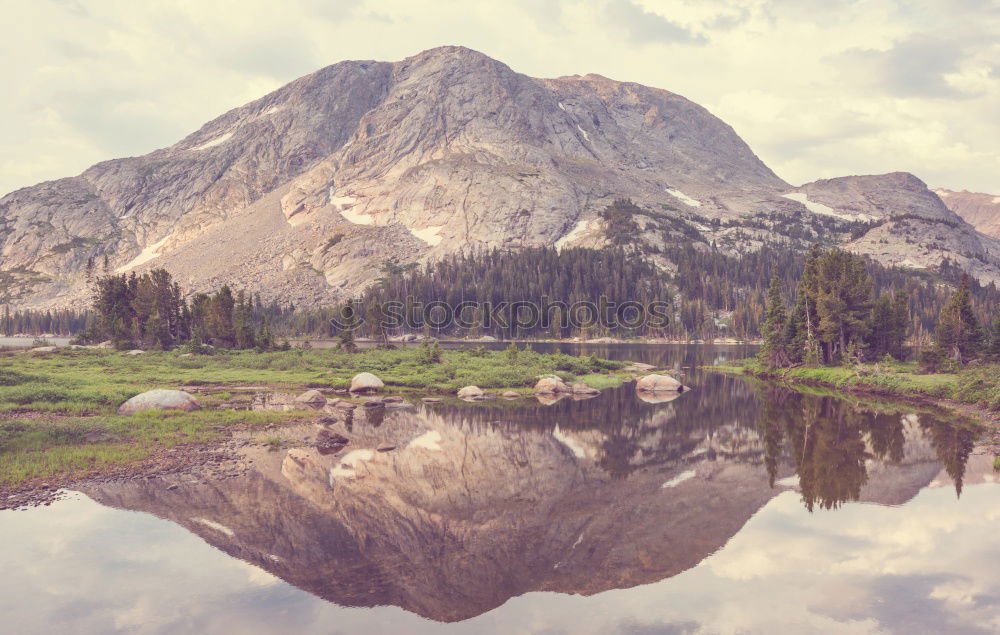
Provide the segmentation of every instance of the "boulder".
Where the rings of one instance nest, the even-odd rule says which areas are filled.
[[[334,406],[335,408],[349,410],[354,410],[359,405],[356,403],[344,400],[337,400]]]
[[[350,388],[350,392],[367,392],[376,391],[384,387],[384,383],[374,374],[367,372],[363,372],[354,376],[351,382]]]
[[[497,340],[494,336],[485,335],[479,338],[478,337],[478,341],[485,342],[496,342]]]
[[[389,403],[397,403],[402,402],[404,401],[402,397],[398,396],[388,396],[383,399],[384,402]]]
[[[581,383],[574,383],[571,388],[573,395],[596,395],[600,394],[600,391],[585,384]]]
[[[326,398],[320,391],[313,389],[302,393],[295,398],[295,402],[313,405],[322,405],[326,403]]]
[[[411,334],[405,334],[400,337],[400,341],[405,342],[413,342],[417,340],[417,336],[415,334],[409,333]]]
[[[31,349],[32,352],[47,353],[54,352],[58,351],[56,346],[42,346],[40,347],[36,347]]]
[[[135,356],[145,354],[145,351],[140,349],[134,349],[127,352],[128,355]]]
[[[484,394],[482,390],[476,386],[467,386],[460,389],[457,394],[458,397],[464,399],[470,399],[481,398]]]
[[[535,393],[540,394],[552,394],[571,393],[572,389],[568,386],[559,378],[555,376],[544,376],[538,380],[534,388]]]
[[[513,391],[507,391],[502,394],[502,398],[503,397],[507,399],[516,399],[521,397],[521,394]]]
[[[177,356],[180,358],[193,358],[195,354],[191,353],[184,353]]]
[[[636,383],[636,390],[639,392],[681,392],[683,387],[680,381],[668,375],[651,374],[641,377]]]
[[[121,405],[118,410],[118,414],[129,415],[146,410],[172,410],[191,411],[200,409],[200,406],[191,394],[178,390],[155,389],[132,397]]]
[[[114,348],[112,341],[108,340],[95,345],[94,348],[103,349],[109,349]]]

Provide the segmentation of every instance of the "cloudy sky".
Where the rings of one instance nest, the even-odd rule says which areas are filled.
[[[313,0],[36,0],[32,2],[5,1],[2,6],[6,29],[0,43],[4,97],[0,102],[0,194],[42,180],[75,174],[101,159],[140,154],[176,141],[206,121],[320,67],[346,59],[397,60],[438,45],[459,44],[482,51],[527,74],[546,77],[591,72],[672,90],[702,104],[729,123],[781,177],[795,184],[838,175],[910,170],[933,186],[1000,193],[1000,0],[735,0]]]

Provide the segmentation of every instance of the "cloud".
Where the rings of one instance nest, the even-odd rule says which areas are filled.
[[[965,58],[967,45],[963,42],[951,41],[924,34],[918,34],[898,44],[887,51],[851,51],[844,54],[843,62],[848,72],[862,71],[868,74],[870,85],[899,97],[962,97],[963,93],[949,83],[945,76],[958,70],[960,62]]]
[[[442,44],[460,44],[479,50],[520,72],[540,77],[593,73],[671,90],[703,105],[730,124],[781,178],[797,183],[838,175],[909,170],[934,186],[1000,193],[1000,5],[988,0],[908,2],[895,0],[518,0],[506,4],[481,0],[289,0],[242,0],[237,11],[228,3],[108,0],[98,3],[53,0],[12,4],[4,10],[8,23],[19,25],[0,38],[0,55],[18,62],[0,67],[4,95],[0,108],[0,194],[37,182],[78,173],[93,163],[116,156],[142,154],[174,142],[225,111],[256,99],[303,74],[345,59],[397,60]]]
[[[689,30],[656,13],[645,10],[630,0],[610,0],[605,9],[605,14],[611,23],[624,29],[630,38],[634,41],[642,43],[703,43],[707,41],[703,36],[694,34]]]

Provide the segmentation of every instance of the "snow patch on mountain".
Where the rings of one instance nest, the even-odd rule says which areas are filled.
[[[805,206],[811,212],[851,221],[867,221],[876,220],[868,214],[848,214],[840,212],[826,205],[810,200],[805,192],[790,192],[781,195],[783,197],[798,202]]]
[[[689,196],[677,189],[673,188],[666,188],[667,193],[681,201],[689,206],[697,208],[701,206],[701,202]]]
[[[231,131],[219,136],[191,149],[193,151],[198,151],[221,145],[230,139],[235,134]]]
[[[437,226],[431,226],[421,229],[414,229],[410,228],[410,232],[415,236],[429,245],[434,246],[440,244],[443,238],[438,234],[444,227],[444,225],[439,225]]]
[[[696,472],[693,470],[686,470],[664,483],[660,488],[663,489],[673,488],[686,481],[696,476]]]
[[[126,264],[116,269],[116,273],[120,273],[127,272],[159,256],[159,251],[165,244],[172,235],[169,234],[155,243],[144,248],[138,256]]]
[[[578,237],[587,230],[589,224],[589,220],[579,220],[570,231],[555,242],[555,248],[560,249],[565,245]]]

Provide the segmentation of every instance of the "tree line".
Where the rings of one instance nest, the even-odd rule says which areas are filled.
[[[545,337],[560,338],[577,335],[591,337],[610,335],[663,336],[671,334],[672,325],[652,320],[635,327],[595,324],[572,326],[564,313],[575,303],[605,301],[616,306],[632,301],[646,308],[657,302],[669,305],[673,300],[669,277],[630,249],[616,247],[604,249],[533,247],[517,250],[495,249],[460,252],[420,267],[387,262],[382,267],[383,276],[352,303],[352,310],[364,318],[361,332],[378,337],[385,336],[378,329],[386,302],[402,304],[401,313],[410,317],[407,322],[422,329],[420,308],[439,302],[454,307],[467,303],[479,305],[466,316],[468,326],[433,330],[434,335],[517,337]],[[529,326],[517,323],[514,313],[519,302],[538,304],[548,319]],[[500,307],[489,320],[485,307]]]
[[[791,306],[786,303],[783,277],[776,272],[772,275],[765,303],[765,316],[761,331],[764,341],[758,358],[768,367],[779,368],[802,364],[809,365],[864,362],[889,356],[900,361],[905,358],[904,346],[911,323],[909,296],[903,289],[876,293],[874,277],[869,272],[864,258],[836,248],[827,250],[815,245],[806,256]],[[921,352],[921,362],[925,369],[934,371],[946,360],[959,365],[984,356],[1000,359],[1000,314],[995,319],[990,333],[982,327],[972,302],[972,279],[963,272],[956,288],[941,307],[935,320],[932,346]]]
[[[93,287],[93,319],[79,335],[79,341],[89,343],[109,341],[118,349],[138,347],[153,349],[170,349],[180,344],[198,348],[208,345],[230,349],[275,348],[275,340],[265,314],[243,290],[234,293],[226,284],[213,294],[197,293],[186,301],[179,286],[165,269],[157,269],[144,274],[109,274],[97,278]]]
[[[6,305],[0,313],[0,335],[8,337],[18,334],[35,335],[49,334],[63,336],[70,336],[80,332],[85,329],[92,315],[89,311],[78,311],[70,309],[50,310],[12,310],[11,306]]]

